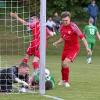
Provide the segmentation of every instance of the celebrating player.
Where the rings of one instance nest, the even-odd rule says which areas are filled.
[[[62,25],[60,27],[60,31],[61,35],[60,39],[53,43],[54,46],[58,46],[56,45],[62,42],[64,42],[64,48],[62,54],[62,69],[61,67],[62,80],[57,84],[60,85],[64,85],[66,87],[70,87],[69,80],[69,63],[72,62],[73,62],[73,61],[79,52],[80,47],[79,44],[78,37],[80,37],[80,38],[83,42],[85,46],[86,50],[90,55],[91,53],[91,51],[88,47],[88,45],[86,39],[85,40],[84,36],[78,27],[75,23],[71,22],[71,16],[70,12],[66,11],[64,13],[63,11],[61,15],[62,19]]]
[[[17,13],[12,13],[11,11],[10,16],[15,18],[20,22],[25,25],[31,28],[32,30],[33,39],[32,40],[30,43],[29,47],[28,47],[26,55],[23,60],[23,62],[27,63],[30,56],[34,55],[34,58],[32,64],[35,72],[37,72],[37,71],[39,67],[39,63],[40,55],[39,51],[40,45],[40,22],[38,18],[38,17],[35,16],[33,19],[33,22],[29,23],[30,22],[27,22],[18,16]],[[46,29],[47,39],[49,36],[53,36],[54,35],[52,31],[50,31],[47,27]]]
[[[94,21],[93,18],[90,18],[89,20],[89,24],[85,26],[84,31],[85,36],[88,43],[88,47],[91,49],[92,53],[90,54],[88,54],[87,59],[87,63],[90,64],[91,64],[92,60],[93,47],[94,47],[96,39],[96,35],[100,41],[100,35],[96,26],[93,25]]]
[[[5,69],[7,68],[3,69],[1,69],[0,72],[0,92],[12,92],[12,84],[18,82],[16,83],[20,83],[24,86],[25,86],[29,87],[29,83],[28,85],[29,79],[29,65],[26,64],[26,63],[22,63],[17,67],[18,66],[13,66],[9,68]]]

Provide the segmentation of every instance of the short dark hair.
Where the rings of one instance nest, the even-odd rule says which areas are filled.
[[[49,80],[45,82],[45,89],[47,90],[51,90],[53,88],[52,84],[53,83]]]
[[[71,13],[69,11],[65,11],[61,13],[61,18],[70,17],[71,19]]]
[[[29,65],[26,63],[22,62],[19,64],[19,68],[22,67],[28,67],[29,69]]]

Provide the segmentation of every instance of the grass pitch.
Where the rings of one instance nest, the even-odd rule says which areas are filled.
[[[70,71],[71,69],[70,78],[70,82],[71,86],[70,88],[66,88],[62,86],[58,86],[57,83],[60,79],[61,78],[60,75],[60,56],[56,56],[51,55],[47,56],[47,61],[46,59],[47,64],[46,65],[50,70],[54,77],[56,82],[56,87],[52,90],[46,91],[46,95],[56,96],[61,98],[65,100],[100,100],[100,66],[99,61],[100,63],[100,57],[98,56],[93,57],[93,63],[91,64],[86,64],[86,57],[82,56],[78,56],[78,57],[75,61],[75,62],[70,65]],[[52,99],[41,96],[38,94],[0,94],[0,100],[54,100]],[[16,62],[20,63],[20,60],[24,57],[22,56],[1,56],[1,66],[9,66],[15,64],[16,64]],[[30,68],[31,67],[31,63],[30,63],[32,60],[31,58],[29,64],[30,64]],[[6,59],[6,61],[2,60],[5,59]]]

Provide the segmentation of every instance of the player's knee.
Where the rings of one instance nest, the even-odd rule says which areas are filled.
[[[66,67],[69,66],[70,60],[66,58],[62,63],[62,67]]]
[[[67,61],[63,61],[62,63],[62,67],[64,67],[68,66],[68,62]]]
[[[39,62],[39,57],[37,57],[35,56],[33,60],[33,62]]]
[[[27,58],[31,57],[27,54],[24,56]]]

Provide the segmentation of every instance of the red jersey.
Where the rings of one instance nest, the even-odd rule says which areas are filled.
[[[36,47],[40,45],[40,22],[37,22],[33,28],[32,31],[33,38],[32,41],[34,43],[34,47]]]
[[[64,46],[64,50],[68,49],[72,48],[70,49],[74,48],[79,49],[79,43],[78,38],[79,36],[81,40],[84,36],[78,27],[75,23],[71,22],[69,25],[65,26],[66,25],[61,25],[60,30],[61,36],[64,40],[65,41]]]
[[[34,27],[32,27],[32,34],[33,36],[32,43],[34,46],[35,47],[39,47],[40,43],[40,22],[39,21],[35,23],[37,24],[34,25]],[[46,36],[50,35],[50,31],[47,27],[46,30]],[[30,28],[31,28],[31,27],[30,26]]]

